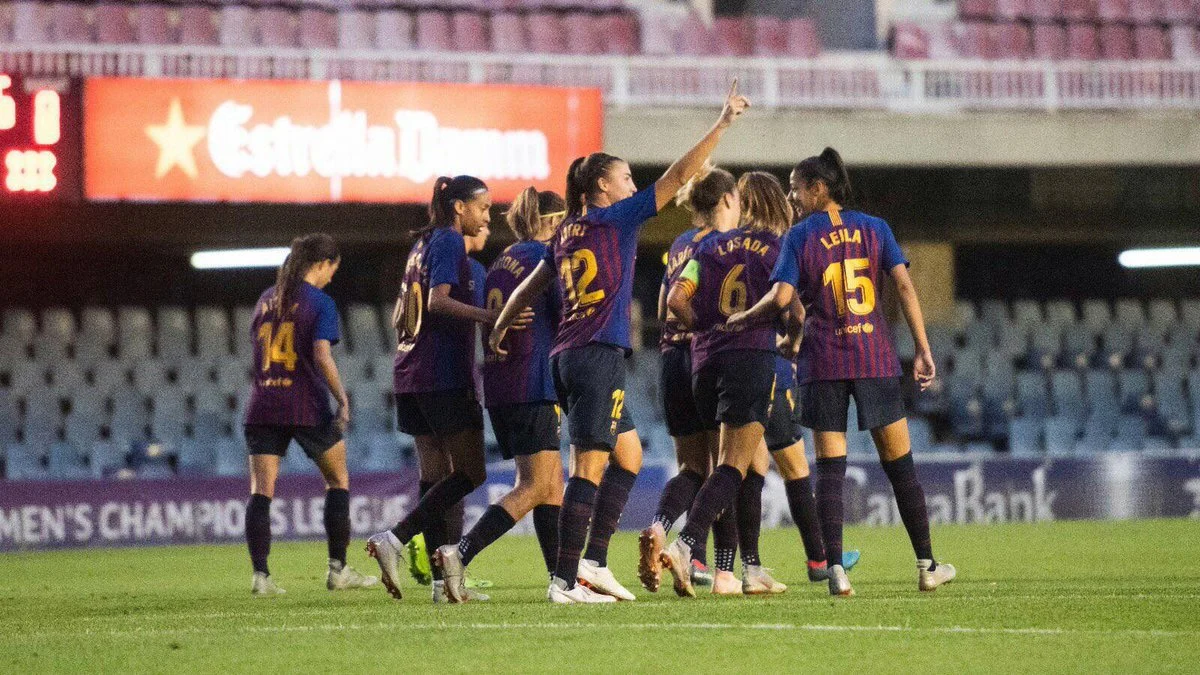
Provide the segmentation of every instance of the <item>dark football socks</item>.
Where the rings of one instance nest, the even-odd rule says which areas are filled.
[[[498,505],[490,505],[469,533],[458,542],[458,547],[464,566],[469,565],[475,556],[484,549],[514,527],[515,522],[511,515],[502,507]]]
[[[740,472],[732,466],[722,465],[717,467],[702,486],[688,514],[688,520],[680,534],[680,539],[690,547],[695,548],[722,512],[733,505],[742,479]]]
[[[325,496],[324,525],[327,536],[329,559],[338,561],[343,567],[346,562],[346,554],[350,538],[349,497],[348,490],[333,488],[327,490]]]
[[[430,540],[432,534],[437,539],[443,539],[446,531],[444,517],[448,509],[469,494],[476,487],[465,474],[456,471],[432,486],[420,500],[414,509],[391,530],[401,543],[407,544],[419,531],[425,534],[427,547],[432,551],[435,547],[435,542]]]
[[[665,532],[669,533],[675,523],[690,507],[704,480],[700,474],[689,470],[679,472],[666,483],[658,505],[654,521],[661,524]]]
[[[846,457],[818,458],[816,462],[817,474],[816,498],[822,533],[826,551],[826,559],[829,566],[842,565],[842,537],[844,504],[843,503],[843,486],[846,470]]]
[[[827,556],[820,527],[811,476],[785,481],[785,489],[792,519],[799,531],[809,564],[825,565]]]
[[[762,494],[765,483],[765,476],[749,470],[740,487],[737,500],[737,528],[743,566],[760,565],[759,545],[762,517]]]
[[[461,500],[449,508],[445,515],[446,529],[446,542],[451,543],[460,541],[464,535],[465,501]]]
[[[271,498],[258,494],[252,494],[247,505],[245,521],[245,533],[250,556],[254,571],[269,575],[269,568],[267,563],[271,545],[270,512]]]
[[[912,457],[911,452],[895,460],[882,462],[882,466],[892,486],[899,511],[917,558],[927,560],[933,560],[929,523],[924,492],[918,479]]]
[[[557,505],[543,504],[533,508],[533,521],[534,527],[548,573],[554,574],[559,548],[559,523],[561,507]]]
[[[578,574],[578,564],[588,532],[588,527],[595,504],[598,487],[589,481],[579,477],[572,477],[567,481],[559,522],[559,550],[554,575],[566,583],[568,589],[574,588]]]
[[[597,495],[590,533],[584,557],[602,567],[607,566],[607,552],[610,539],[617,529],[621,515],[626,504],[631,490],[638,475],[614,464],[610,464],[603,475]]]
[[[714,522],[712,527],[714,562],[717,570],[732,572],[738,544],[738,523],[735,508],[731,506],[722,513]]]

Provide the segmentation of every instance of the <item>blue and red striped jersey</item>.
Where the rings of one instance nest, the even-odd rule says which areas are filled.
[[[770,277],[780,251],[779,238],[770,232],[753,232],[737,229],[710,237],[700,244],[695,255],[699,270],[699,279],[692,303],[695,314],[694,336],[692,342],[693,371],[699,371],[713,355],[726,351],[751,349],[775,352],[776,327],[774,320],[766,321],[732,330],[725,323],[730,316],[751,306],[764,296],[770,288]]]
[[[483,366],[484,400],[487,406],[495,406],[547,401],[557,402],[549,361],[560,307],[557,286],[552,286],[550,290],[532,304],[535,315],[532,324],[522,330],[510,330],[505,337],[503,347],[508,353],[503,356],[487,349]],[[488,273],[486,283],[487,304],[488,308],[502,308],[518,285],[534,270],[545,255],[546,244],[538,241],[522,241],[509,246],[493,264]],[[490,327],[484,327],[485,346],[490,333]]]
[[[252,390],[244,421],[251,425],[317,426],[327,423],[332,417],[328,386],[315,361],[314,342],[323,339],[335,344],[340,340],[338,311],[332,298],[311,284],[303,281],[296,290],[292,307],[280,313],[276,296],[276,287],[272,286],[260,296],[255,309],[249,337],[254,345],[254,373]]]
[[[558,274],[561,296],[561,321],[551,355],[566,349],[594,343],[612,344],[629,352],[632,293],[638,236],[644,223],[657,213],[655,190],[652,186],[608,207],[589,207],[585,215],[562,222],[543,258]]]
[[[424,234],[414,245],[409,254],[401,286],[401,313],[393,377],[396,394],[425,392],[474,387],[475,329],[473,322],[430,314],[427,309],[432,288],[444,284],[451,285],[450,297],[467,305],[473,304],[471,289],[472,274],[462,234],[449,227],[440,227]]]
[[[677,237],[673,242],[667,254],[666,267],[662,283],[669,290],[679,277],[688,262],[692,259],[699,244],[708,238],[716,234],[715,230],[702,230],[698,228],[690,228]],[[689,346],[694,332],[682,328],[670,320],[663,322],[660,346],[663,351],[674,346]]]
[[[804,336],[798,360],[798,376],[801,383],[817,380],[840,380],[897,377],[901,374],[900,364],[890,340],[882,302],[883,287],[887,276],[895,266],[908,264],[888,224],[881,219],[855,211],[831,209],[808,217],[794,227],[785,235],[779,260],[772,276],[772,282],[784,282],[796,288],[807,310]]]

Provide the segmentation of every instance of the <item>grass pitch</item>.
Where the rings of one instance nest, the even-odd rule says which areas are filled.
[[[1200,520],[949,527],[934,528],[935,553],[959,567],[959,580],[931,594],[917,593],[913,561],[903,529],[848,528],[847,545],[864,550],[863,562],[850,576],[859,595],[850,599],[830,599],[824,585],[804,582],[803,553],[794,530],[764,532],[763,558],[792,589],[778,597],[678,599],[666,588],[655,596],[641,591],[637,602],[606,606],[554,607],[545,602],[545,574],[534,538],[506,536],[474,562],[472,573],[495,581],[491,602],[460,606],[431,606],[428,588],[409,583],[404,601],[392,601],[381,588],[333,594],[324,589],[324,544],[275,544],[271,560],[273,575],[289,594],[279,599],[254,599],[249,594],[250,567],[242,546],[189,547],[0,555],[0,672],[430,672],[839,672],[1200,671]],[[609,560],[623,582],[636,589],[636,536],[623,532],[614,541]],[[350,563],[371,574],[377,570],[355,540]]]

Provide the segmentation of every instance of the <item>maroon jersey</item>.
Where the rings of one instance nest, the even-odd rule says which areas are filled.
[[[692,259],[699,244],[716,233],[715,230],[702,230],[698,228],[690,228],[674,240],[667,255],[662,285],[669,290],[678,279],[686,264]],[[693,336],[693,331],[683,329],[670,320],[663,322],[660,346],[662,350],[678,346],[689,346]]]
[[[552,286],[550,290],[531,304],[535,312],[532,324],[523,330],[510,331],[505,335],[504,355],[486,350],[483,367],[484,403],[490,407],[536,402],[557,402],[550,368],[549,355],[558,321],[559,302],[557,288]],[[546,244],[538,241],[522,241],[510,245],[488,271],[485,284],[488,308],[501,309],[522,281],[529,276],[545,256]],[[485,346],[490,335],[490,326],[484,326]]]
[[[898,265],[908,264],[888,224],[883,220],[859,212],[835,210],[810,215],[785,235],[778,262],[771,281],[788,283],[797,289],[807,310],[804,336],[798,360],[798,379],[801,384],[816,380],[843,380],[894,377],[901,375],[900,364],[888,335],[889,331],[883,311],[882,293],[886,276]]]
[[[315,340],[327,340],[333,345],[339,341],[339,320],[335,303],[327,294],[305,282],[301,282],[294,295],[293,305],[288,311],[278,312],[275,287],[271,287],[260,296],[252,322],[250,338],[254,345],[254,370],[253,387],[244,422],[249,425],[304,426],[318,426],[328,423],[332,416],[327,383],[315,363],[314,344]]]
[[[770,277],[780,251],[779,238],[768,232],[749,232],[737,229],[710,237],[701,243],[694,258],[698,265],[698,283],[692,303],[696,318],[692,343],[693,371],[699,371],[711,357],[721,352],[736,350],[759,350],[775,352],[776,327],[773,320],[746,326],[738,330],[730,330],[725,323],[729,317],[750,307],[765,295],[771,286]]]

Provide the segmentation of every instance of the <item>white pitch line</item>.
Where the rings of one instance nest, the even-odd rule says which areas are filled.
[[[719,623],[572,623],[566,622],[496,623],[478,622],[456,623],[435,623],[380,622],[367,624],[353,623],[334,623],[293,626],[240,626],[238,632],[269,634],[302,633],[366,630],[450,630],[461,629],[511,631],[528,630],[602,630],[668,630],[805,632],[822,633],[852,632],[859,633],[915,633],[961,635],[1087,636],[1110,638],[1117,637],[1200,638],[1200,631],[1180,631],[1129,629],[1109,629],[1099,630],[1023,627],[1019,628],[958,626],[936,627],[918,627],[895,625],[836,625],[775,623],[753,624]],[[42,631],[20,635],[26,639],[37,639],[103,636],[108,637],[134,637],[224,634],[228,627],[174,629],[98,630],[87,629],[77,632]]]

